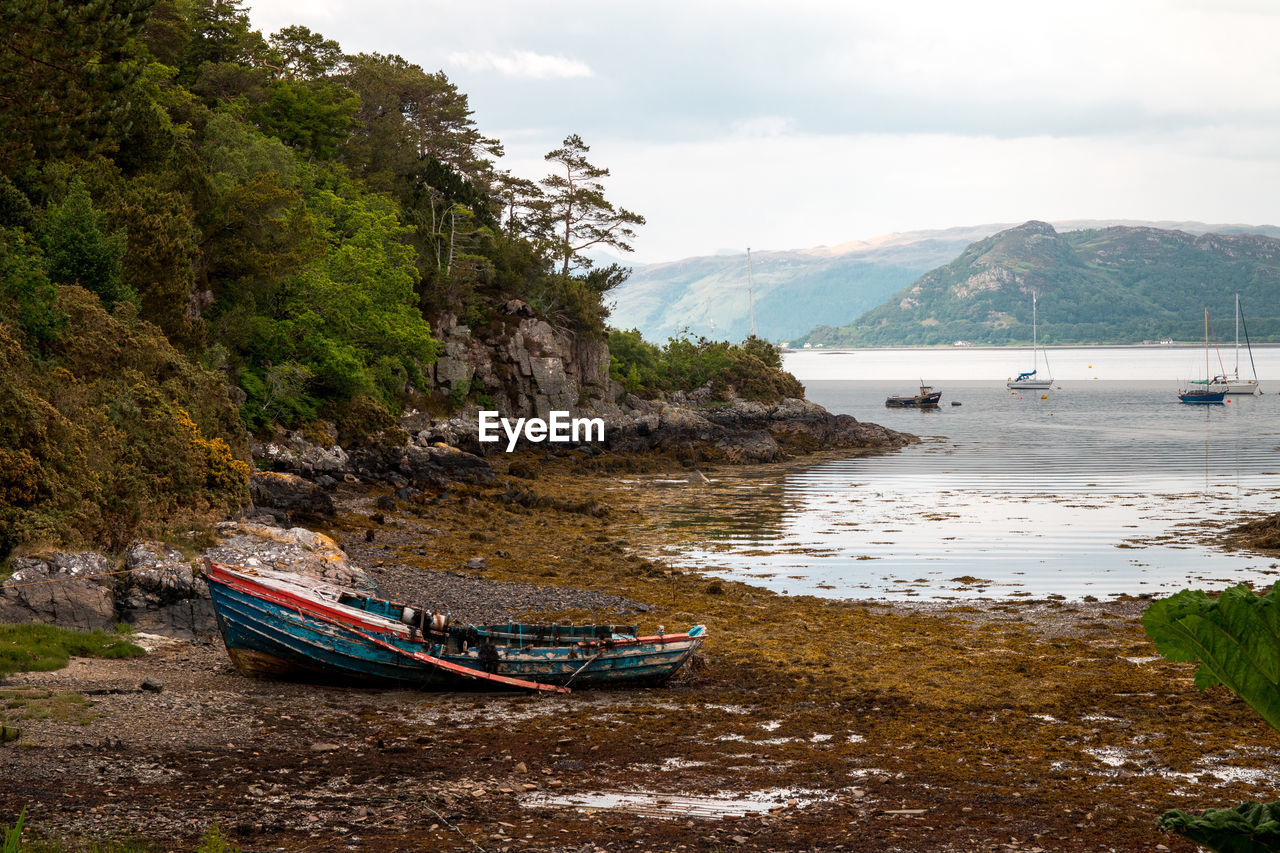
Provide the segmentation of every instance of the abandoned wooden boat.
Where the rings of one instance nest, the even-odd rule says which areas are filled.
[[[267,570],[207,563],[204,568],[218,625],[233,665],[245,675],[409,687],[520,689],[565,692],[576,686],[661,684],[689,660],[705,638],[704,626],[693,626],[688,632],[639,636],[635,627],[606,625],[578,626],[509,624],[491,626],[453,625],[446,615],[392,602],[309,578]]]

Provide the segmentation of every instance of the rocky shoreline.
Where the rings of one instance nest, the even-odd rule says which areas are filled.
[[[492,485],[499,475],[490,458],[511,473],[511,456],[479,440],[476,412],[446,420],[423,419],[411,413],[402,420],[403,444],[385,441],[343,448],[330,428],[330,443],[316,443],[301,431],[283,434],[278,441],[251,444],[260,469],[249,478],[252,504],[235,519],[216,525],[217,545],[204,550],[198,559],[271,566],[358,587],[379,585],[385,596],[451,610],[477,622],[505,620],[519,607],[568,606],[573,597],[566,592],[547,597],[542,586],[526,583],[487,590],[484,582],[458,575],[424,586],[421,573],[388,571],[376,580],[355,567],[378,557],[356,541],[357,561],[350,563],[335,543],[293,525],[325,526],[338,510],[334,499],[359,502],[352,487],[383,485],[392,492],[379,498],[379,519],[398,506],[436,502],[460,486]],[[528,441],[515,472],[527,478],[556,456],[579,460],[605,456],[604,464],[645,469],[716,464],[770,463],[827,448],[862,453],[891,451],[919,439],[847,416],[832,415],[819,405],[797,398],[770,405],[736,399],[713,405],[708,388],[699,393],[653,402],[631,396],[609,416],[603,441],[547,446],[542,459],[530,462]],[[211,637],[215,629],[207,591],[192,570],[193,559],[167,543],[139,541],[130,546],[119,566],[104,554],[59,552],[13,559],[13,575],[0,585],[0,622],[44,622],[78,630],[108,629],[122,621],[145,631],[184,638]],[[543,500],[525,487],[508,485],[507,498],[518,503]],[[604,602],[572,600],[590,608]],[[618,600],[615,609],[636,608]]]

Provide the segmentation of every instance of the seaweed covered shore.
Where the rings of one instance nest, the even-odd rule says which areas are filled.
[[[1197,693],[1188,667],[1159,660],[1137,621],[1145,602],[983,601],[929,606],[787,597],[670,566],[651,556],[671,538],[662,523],[667,498],[655,480],[698,479],[686,470],[634,472],[628,458],[608,454],[498,459],[492,484],[457,484],[404,502],[381,490],[341,487],[330,535],[393,596],[447,605],[464,617],[632,621],[647,629],[705,623],[710,637],[694,666],[662,689],[576,692],[568,697],[365,690],[248,680],[232,672],[221,647],[152,641],[152,654],[128,661],[76,661],[62,672],[18,675],[4,685],[6,701],[30,709],[22,741],[0,748],[0,811],[27,809],[29,833],[87,844],[99,839],[136,842],[144,849],[191,849],[213,823],[245,850],[675,850],[684,849],[930,851],[1005,850],[1194,850],[1194,845],[1156,830],[1155,818],[1168,807],[1196,809],[1274,797],[1271,772],[1280,742],[1253,712],[1223,689]],[[41,711],[67,693],[89,702],[54,713]],[[149,676],[163,691],[137,689]]]

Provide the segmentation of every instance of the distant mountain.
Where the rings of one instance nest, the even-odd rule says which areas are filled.
[[[751,275],[758,335],[774,341],[793,341],[819,324],[841,325],[869,311],[928,272],[957,258],[970,244],[1012,227],[1013,222],[899,233],[827,247],[781,251],[751,251]],[[637,267],[627,282],[608,295],[613,307],[609,324],[622,329],[638,328],[649,340],[660,343],[686,329],[691,334],[731,340],[744,339],[750,328],[746,253],[720,254]],[[1280,229],[1267,226],[1260,231],[1250,226],[1175,222],[1087,221],[1057,222],[1059,230],[1095,229],[1115,225],[1138,225],[1182,230],[1190,233],[1254,231],[1280,237]]]
[[[1254,233],[1200,233],[1151,227],[1119,226],[1060,232],[1048,223],[1032,221],[974,242],[951,262],[928,273],[844,327],[820,326],[796,342],[820,346],[881,346],[950,344],[961,340],[976,344],[1024,343],[1031,339],[1031,293],[1038,295],[1039,337],[1043,343],[1134,343],[1167,339],[1198,341],[1203,335],[1203,309],[1208,308],[1220,340],[1234,333],[1234,295],[1239,293],[1252,341],[1280,341],[1280,230],[1267,227],[1270,237]]]

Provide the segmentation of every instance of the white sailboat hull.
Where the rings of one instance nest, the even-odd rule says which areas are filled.
[[[1006,383],[1007,387],[1012,390],[1049,390],[1052,386],[1052,380],[1012,380]]]
[[[1225,388],[1228,393],[1234,394],[1259,395],[1262,393],[1257,380],[1228,380],[1225,384]]]

